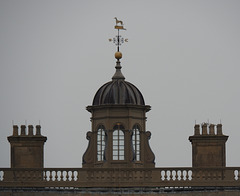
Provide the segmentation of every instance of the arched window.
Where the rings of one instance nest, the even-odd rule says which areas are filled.
[[[140,161],[140,129],[138,125],[135,125],[133,128],[133,132],[132,139],[134,154],[134,160],[136,161]]]
[[[118,124],[114,126],[113,135],[113,160],[124,160],[124,131],[123,133],[124,127],[122,125]]]
[[[97,136],[97,161],[102,161],[106,158],[104,158],[104,153],[106,140],[106,136],[105,129],[103,125],[101,125],[98,127]]]

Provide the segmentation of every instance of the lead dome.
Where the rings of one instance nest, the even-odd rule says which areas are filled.
[[[112,81],[108,82],[101,86],[94,96],[93,103],[92,105],[104,105],[109,104],[107,105],[114,104],[126,104],[141,105],[145,105],[144,99],[143,96],[136,86],[135,86],[129,82],[125,81],[125,78],[121,72],[121,67],[120,62],[121,61],[117,60],[116,67],[116,71],[113,77],[112,76]]]

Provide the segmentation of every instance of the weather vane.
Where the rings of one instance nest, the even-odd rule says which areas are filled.
[[[114,28],[118,30],[118,35],[111,39],[109,39],[110,43],[112,40],[115,45],[116,43],[117,48],[117,52],[119,52],[119,46],[125,42],[128,42],[128,39],[124,39],[119,33],[120,30],[126,30],[123,25],[123,21],[117,19],[117,17],[113,18],[116,20],[116,24]]]

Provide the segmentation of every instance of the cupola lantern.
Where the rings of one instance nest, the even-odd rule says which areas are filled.
[[[107,167],[111,168],[128,167],[155,167],[155,162],[154,164],[155,157],[149,145],[149,140],[151,135],[150,131],[146,131],[146,112],[150,111],[150,106],[145,104],[143,96],[136,86],[126,81],[121,71],[121,64],[120,59],[122,58],[122,54],[119,49],[121,44],[129,40],[122,38],[118,31],[122,30],[126,30],[123,26],[123,22],[119,20],[115,16],[116,22],[115,29],[117,29],[118,33],[116,37],[109,40],[114,42],[117,46],[117,52],[115,53],[116,63],[116,71],[112,78],[112,81],[106,83],[99,88],[95,95],[91,106],[87,106],[87,110],[92,114],[91,120],[92,124],[92,130],[87,133],[87,139],[90,141],[87,149],[83,156],[83,167]]]

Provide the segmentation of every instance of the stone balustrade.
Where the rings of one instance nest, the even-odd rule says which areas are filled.
[[[87,168],[89,169],[81,168],[45,168],[41,169],[31,168],[26,169],[18,168],[13,169],[11,168],[0,168],[0,187],[80,187],[102,187],[100,186],[109,187],[136,187],[140,186],[153,187],[184,187],[219,186],[240,186],[240,167],[210,168],[196,168],[186,167],[184,168],[118,168]]]

